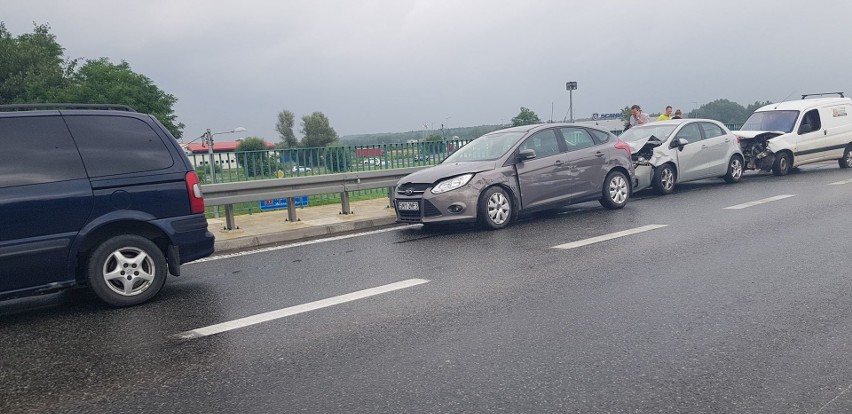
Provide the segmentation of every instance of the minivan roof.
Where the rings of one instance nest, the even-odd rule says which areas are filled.
[[[801,111],[811,108],[828,105],[844,104],[852,104],[852,99],[848,98],[843,98],[836,97],[832,98],[803,99],[776,103],[764,106],[756,110],[755,112],[778,110],[797,110]]]

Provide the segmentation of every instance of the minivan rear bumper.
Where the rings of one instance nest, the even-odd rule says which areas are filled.
[[[165,230],[168,236],[171,240],[171,244],[179,247],[180,257],[179,263],[182,264],[211,255],[214,251],[214,246],[215,236],[207,230],[208,224],[204,214],[196,214],[196,215],[173,218],[154,220],[153,223],[159,227]]]

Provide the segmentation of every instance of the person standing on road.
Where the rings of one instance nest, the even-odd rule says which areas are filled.
[[[642,112],[640,105],[632,105],[631,110],[630,125],[631,127],[645,124],[649,122],[649,118],[647,114]]]
[[[670,119],[682,119],[682,111],[679,109],[675,111],[674,116]]]
[[[672,118],[672,106],[667,106],[664,113],[659,116],[657,120],[660,121],[671,120]]]

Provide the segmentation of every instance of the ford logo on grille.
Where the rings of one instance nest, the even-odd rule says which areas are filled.
[[[409,188],[405,190],[405,194],[408,196],[411,196],[413,194],[413,190]]]

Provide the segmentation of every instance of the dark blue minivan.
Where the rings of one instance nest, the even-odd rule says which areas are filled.
[[[0,299],[47,293],[78,286],[88,286],[104,301],[115,306],[131,306],[145,302],[155,296],[163,286],[168,272],[178,277],[181,264],[207,256],[213,253],[214,236],[208,231],[199,179],[181,148],[165,127],[153,116],[136,112],[126,106],[98,105],[40,104],[40,105],[0,105],[0,144],[4,158],[0,165]]]

